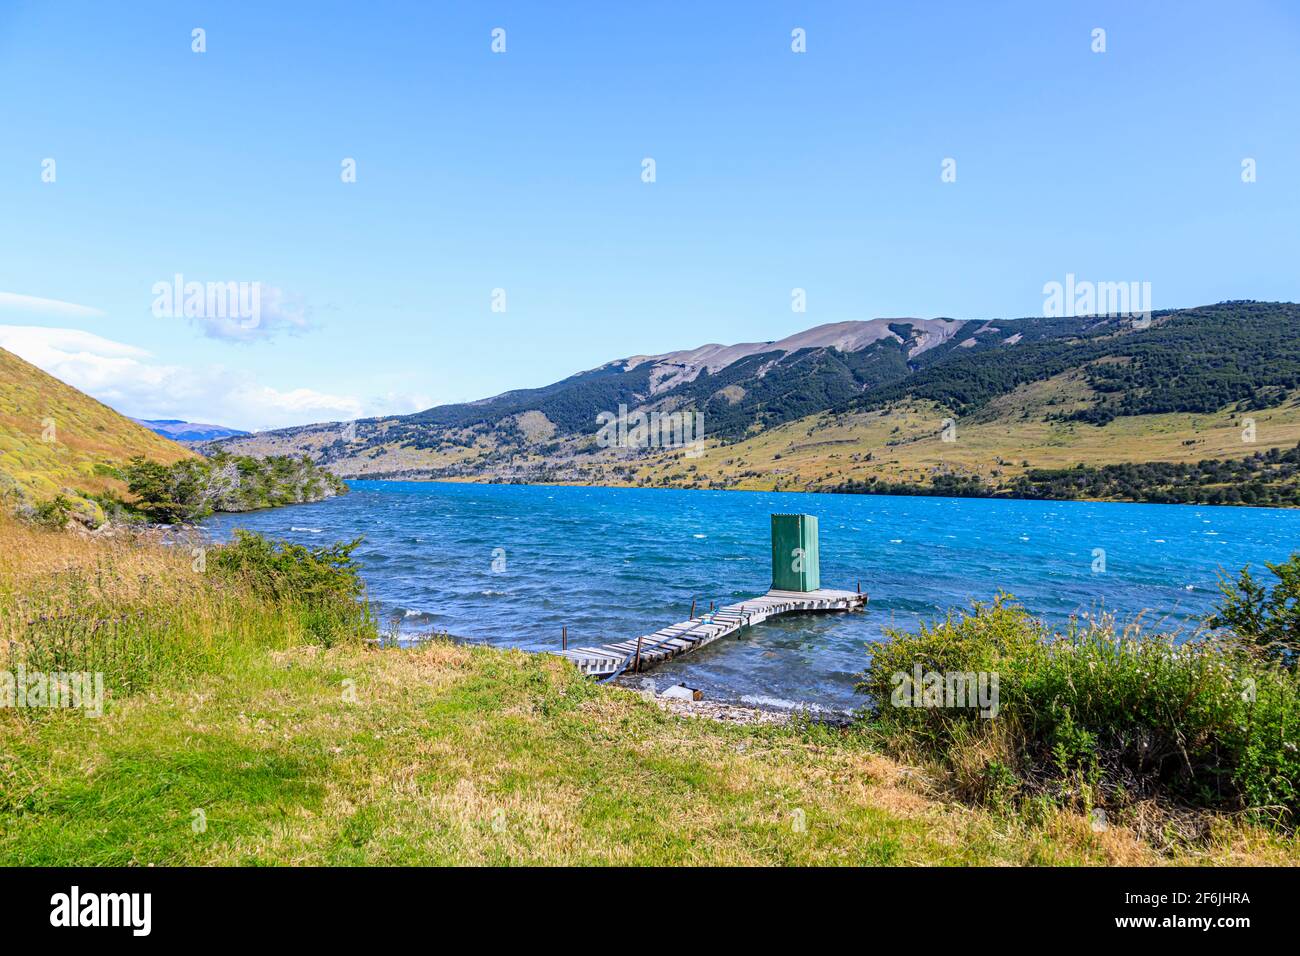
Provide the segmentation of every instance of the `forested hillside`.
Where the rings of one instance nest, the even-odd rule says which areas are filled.
[[[518,390],[472,404],[441,406],[413,415],[290,429],[216,443],[212,448],[252,454],[307,455],[342,476],[828,490],[874,482],[876,487],[943,489],[953,493],[1065,494],[1060,469],[1167,463],[1185,465],[1292,449],[1300,437],[1300,305],[1233,300],[1205,307],[1154,312],[1148,320],[1125,316],[971,320],[901,319],[819,326],[775,343],[704,347],[687,352],[620,360],[539,389]],[[702,414],[704,441],[689,449],[645,443],[606,448],[597,438],[602,415],[616,414],[622,405],[629,413]],[[1073,475],[1067,480],[1097,497],[1162,494],[1189,501],[1191,476],[1157,475],[1158,468],[1145,477]],[[1289,475],[1240,499],[1292,503]]]
[[[1073,368],[1084,368],[1088,386],[1098,394],[1088,408],[1071,414],[1073,419],[1101,425],[1119,416],[1183,412],[1210,412],[1239,401],[1260,409],[1300,386],[1300,307],[1289,304],[1231,302],[1196,309],[1153,313],[1151,328],[1136,331],[1124,320],[1099,321],[1071,331],[1067,325],[1057,326],[1054,335],[1022,340],[1014,348],[995,348],[979,342],[974,348],[921,357],[913,376],[865,394],[855,403],[858,408],[879,408],[903,398],[930,400],[945,406],[960,415],[976,411],[993,399],[1027,383],[1047,379]]]

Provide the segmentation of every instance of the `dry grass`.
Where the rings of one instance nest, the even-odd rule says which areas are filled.
[[[200,542],[178,539],[166,546],[149,537],[125,534],[115,537],[41,529],[0,515],[0,669],[14,671],[19,665],[40,672],[84,671],[102,672],[109,699],[189,677],[223,670],[263,651],[311,643],[322,619],[315,609],[295,600],[276,600],[248,593],[236,580],[207,574],[204,550],[190,547]]]

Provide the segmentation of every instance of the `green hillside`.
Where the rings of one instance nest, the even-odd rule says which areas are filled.
[[[125,492],[125,486],[111,471],[138,455],[164,464],[194,457],[192,452],[138,424],[8,352],[0,348],[0,496],[10,504],[42,502],[61,493],[76,496],[84,493]]]
[[[442,406],[409,416],[287,429],[225,441],[214,446],[242,454],[308,455],[342,477],[357,477],[756,489],[972,494],[1289,505],[1300,503],[1300,477],[1294,462],[1300,437],[1300,304],[1239,301],[1153,313],[1149,326],[1123,316],[970,320],[878,320],[875,337],[838,338],[847,323],[820,327],[779,342],[715,348],[740,350],[739,357],[713,365],[698,359],[710,349],[620,360],[541,389],[515,391],[470,405]],[[701,412],[705,439],[696,449],[602,447],[595,433],[599,415],[622,406],[633,412]]]

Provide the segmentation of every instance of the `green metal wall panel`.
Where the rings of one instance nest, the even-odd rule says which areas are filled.
[[[791,514],[772,514],[771,519],[773,589],[805,592],[820,589],[818,532],[818,518],[813,515]]]

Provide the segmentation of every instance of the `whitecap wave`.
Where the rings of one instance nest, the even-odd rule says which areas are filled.
[[[830,712],[832,709],[811,702],[795,701],[782,698],[758,694],[760,695],[742,695],[741,701],[752,706],[765,707],[787,711],[804,710],[817,713]]]

